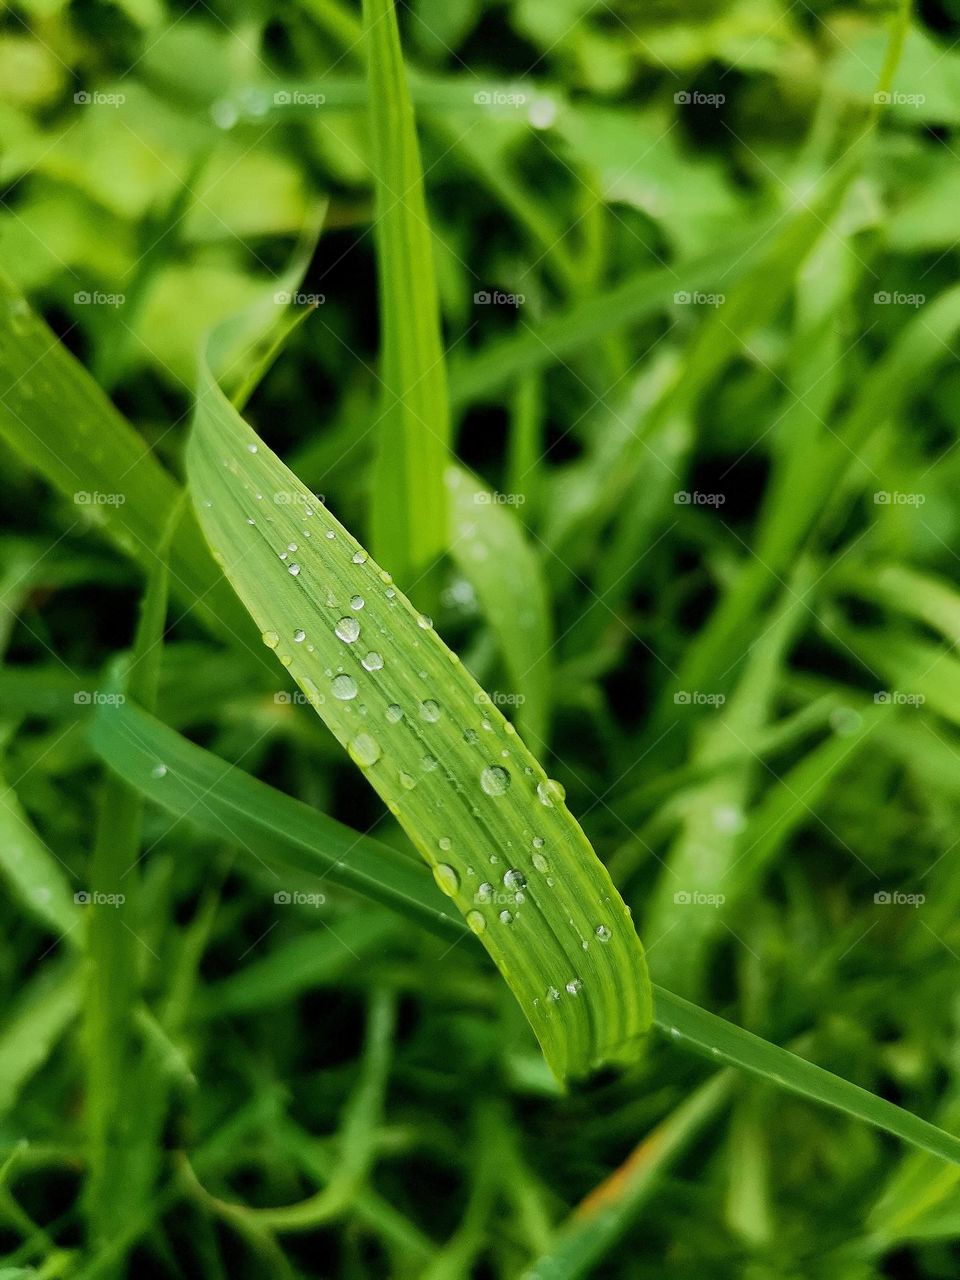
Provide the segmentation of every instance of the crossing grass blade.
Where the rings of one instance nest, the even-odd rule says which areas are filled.
[[[559,784],[549,779],[514,730],[434,631],[354,538],[239,417],[204,364],[188,456],[189,487],[204,531],[216,558],[275,654],[381,797],[433,871],[436,880],[492,956],[522,1007],[557,1078],[582,1075],[601,1064],[634,1060],[650,1018],[650,991],[644,955],[625,904],[567,807]]]
[[[393,0],[364,0],[363,8],[368,64],[370,142],[375,185],[375,233],[379,280],[382,401],[372,493],[372,547],[401,579],[410,582],[430,568],[446,549],[447,531],[444,479],[449,443],[447,392],[430,226],[427,217],[422,166]]]
[[[98,706],[91,738],[100,756],[123,778],[178,819],[187,819],[247,850],[273,869],[306,871],[386,905],[405,918],[437,932],[443,900],[424,869],[393,854],[370,837],[356,833],[196,747],[168,727],[130,704]],[[653,986],[653,1022],[673,1046],[746,1071],[807,1100],[844,1113],[956,1165],[960,1165],[960,1139],[856,1085],[684,999],[661,986]],[[458,916],[443,916],[443,926],[450,939],[468,936],[468,925]],[[166,773],[158,779],[156,764],[166,765]]]

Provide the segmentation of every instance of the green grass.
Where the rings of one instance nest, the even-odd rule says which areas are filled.
[[[108,29],[89,8],[12,10],[0,36],[5,195],[0,215],[0,451],[8,483],[0,545],[0,869],[4,890],[0,982],[0,1276],[314,1276],[497,1280],[953,1277],[960,1230],[956,1000],[960,719],[955,220],[960,68],[945,10],[778,6],[607,7],[315,1],[238,16],[121,5]]]

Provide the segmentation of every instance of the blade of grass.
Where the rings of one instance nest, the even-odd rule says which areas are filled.
[[[518,516],[463,467],[450,467],[447,476],[450,504],[450,553],[467,579],[471,582],[496,638],[510,679],[519,731],[539,748],[547,742],[550,689],[552,631],[547,590],[539,558],[527,540]]]
[[[412,105],[403,61],[394,0],[362,0],[368,61],[369,123],[375,192],[375,235],[377,252],[383,403],[377,428],[378,444],[373,474],[371,532],[374,551],[403,581],[410,582],[430,570],[447,545],[446,495],[443,480],[449,452],[449,415],[432,242],[426,207],[423,174]]]
[[[47,1058],[57,1042],[79,1013],[82,993],[80,970],[74,961],[58,963],[40,971],[24,989],[0,1032],[0,1115],[7,1113],[14,1104],[23,1086]]]
[[[422,924],[424,913],[418,900],[433,901],[437,895],[426,868],[395,858],[404,868],[403,876],[359,888],[357,873],[341,855],[345,830],[325,816],[226,765],[129,705],[98,708],[92,739],[109,765],[156,802],[185,817],[189,816],[219,837],[231,838],[218,809],[220,789],[229,787],[232,813],[243,816],[244,839],[269,864],[287,870],[289,851],[278,852],[278,831],[290,826],[298,866],[322,866],[328,880],[389,905],[403,917]],[[799,1096],[854,1117],[955,1164],[960,1164],[960,1139],[816,1065],[741,1028],[663,988],[654,986],[653,1023],[679,1048],[743,1069]],[[369,837],[353,833],[353,851],[356,863],[382,864],[383,847]],[[452,934],[466,937],[469,929],[459,918],[447,917]],[[162,780],[154,777],[154,766],[167,758],[176,761]],[[136,735],[128,731],[131,719],[136,726]]]
[[[387,805],[500,969],[532,1026],[557,1077],[583,1074],[600,1063],[632,1060],[649,1021],[649,996],[642,948],[622,899],[563,801],[562,787],[549,779],[495,707],[431,627],[345,529],[242,421],[205,368],[188,455],[189,484],[211,547],[272,650]],[[264,496],[283,492],[293,499],[286,504],[266,503]]]

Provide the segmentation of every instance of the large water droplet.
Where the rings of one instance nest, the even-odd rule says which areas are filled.
[[[522,891],[526,886],[526,879],[519,869],[513,868],[506,871],[503,876],[503,884],[508,890],[515,891]]]
[[[506,792],[510,784],[510,776],[506,769],[499,766],[488,766],[482,770],[480,777],[481,786],[484,792],[491,796],[500,796]]]
[[[337,636],[346,643],[353,643],[358,639],[360,632],[360,625],[356,618],[345,616],[338,621],[334,629]]]
[[[460,878],[454,868],[444,863],[439,863],[433,867],[434,878],[439,888],[448,896],[453,897],[460,888]]]
[[[562,784],[551,778],[537,784],[537,795],[542,805],[552,807],[563,802],[565,798],[565,790]]]
[[[346,674],[340,674],[333,678],[331,685],[331,692],[337,700],[347,701],[356,697],[358,691],[356,681],[350,676]]]
[[[375,651],[371,651],[362,658],[362,664],[366,670],[371,672],[382,669],[384,662],[382,656]]]
[[[348,749],[350,755],[354,762],[363,767],[372,767],[381,757],[382,752],[379,743],[370,734],[361,733],[356,735],[350,743]]]

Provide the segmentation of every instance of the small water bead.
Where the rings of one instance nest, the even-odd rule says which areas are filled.
[[[358,611],[363,609],[365,604],[364,598],[358,594],[352,597],[350,601],[350,606],[353,610]]]
[[[426,699],[420,705],[420,713],[423,719],[429,722],[434,723],[440,720],[441,710],[437,702],[431,699]]]
[[[460,888],[460,878],[455,869],[446,863],[439,863],[433,867],[434,878],[439,888],[448,896],[453,897]]]
[[[368,558],[367,553],[361,549],[355,552],[352,557],[352,562],[355,564],[362,564],[366,562]]]
[[[473,745],[479,740],[479,736],[475,730],[470,727],[463,732],[463,740],[468,744]]]
[[[401,771],[398,776],[401,784],[405,789],[410,790],[416,786],[416,781],[414,777],[407,772]]]
[[[500,766],[488,766],[482,770],[480,777],[481,787],[486,794],[492,796],[500,796],[506,792],[510,784],[510,774]]]
[[[356,697],[358,691],[356,681],[350,676],[346,674],[340,674],[333,678],[331,685],[331,692],[336,699],[343,701],[347,701]]]
[[[158,763],[151,771],[151,776],[156,779],[159,779],[165,777],[167,773],[167,766],[162,763]]]
[[[306,633],[303,629],[298,628],[293,634],[294,643],[301,643],[304,641]]]
[[[537,795],[541,803],[547,807],[552,807],[562,802],[565,798],[565,789],[561,783],[551,778],[537,784]]]
[[[295,552],[299,549],[296,543],[292,542],[288,544],[288,551]]]
[[[252,454],[256,454],[258,451],[258,447],[255,443],[247,444],[247,450]]]
[[[448,851],[452,846],[452,840],[448,837],[441,837],[438,841],[439,848],[444,851]]]
[[[392,703],[387,706],[385,714],[387,721],[391,723],[398,723],[403,717],[403,711],[399,704]]]
[[[369,733],[360,733],[350,742],[348,750],[353,761],[362,767],[372,767],[381,757],[382,753],[379,743]]]
[[[492,883],[488,882],[483,882],[478,887],[475,900],[479,903],[491,903],[494,893],[494,887]]]
[[[545,856],[539,852],[534,852],[532,856],[532,863],[536,870],[545,875],[549,870],[549,863]]]
[[[382,669],[384,664],[382,656],[375,651],[371,651],[364,656],[361,660],[362,664],[367,671],[374,671]]]
[[[294,563],[289,566],[288,571],[291,576],[298,576],[301,570],[299,564]]]
[[[358,621],[354,618],[349,616],[345,616],[338,621],[334,629],[337,636],[346,643],[353,643],[358,639],[360,632],[360,626]]]
[[[426,772],[433,772],[437,767],[437,760],[433,757],[429,755],[424,755],[421,760],[421,765]]]
[[[246,523],[251,526],[255,526],[256,522],[254,518],[250,517],[246,518]]]
[[[609,942],[612,936],[612,932],[606,925],[598,924],[593,932],[599,941],[604,943]]]
[[[428,630],[433,629],[433,620],[427,615],[422,613],[417,615],[417,624],[421,629]]]
[[[288,557],[286,552],[282,552],[278,554],[281,561],[286,561]]]
[[[535,836],[532,840],[532,846],[536,849],[541,849],[544,847],[545,841],[543,837]]]
[[[505,872],[502,879],[505,888],[512,891],[522,891],[526,886],[526,880],[521,871],[515,868],[511,868]]]
[[[384,570],[380,570],[379,576],[381,581],[385,584],[391,584],[393,580],[391,574]]]
[[[395,589],[391,587],[387,589],[384,593],[385,597],[389,600],[393,601],[396,597],[396,593]]]
[[[498,918],[501,923],[505,925],[509,925],[513,923],[514,918],[511,912],[506,909],[504,909],[499,912]]]
[[[578,978],[575,978],[565,984],[565,988],[568,993],[573,996],[578,996],[581,990],[582,990],[583,984],[582,980]]]
[[[330,529],[330,530],[325,531],[325,537],[329,540],[334,540],[336,535],[334,530]]]
[[[264,645],[271,649],[276,649],[279,643],[279,634],[275,631],[264,631],[261,636]]]
[[[283,666],[288,667],[292,664],[292,660],[291,656],[285,654],[280,657],[280,661]]]
[[[548,1000],[554,1003],[560,1000],[560,993],[558,989],[552,986],[547,988],[545,995]]]
[[[468,926],[474,934],[479,935],[483,934],[486,929],[486,921],[482,913],[476,910],[472,910],[467,913],[465,918]]]

